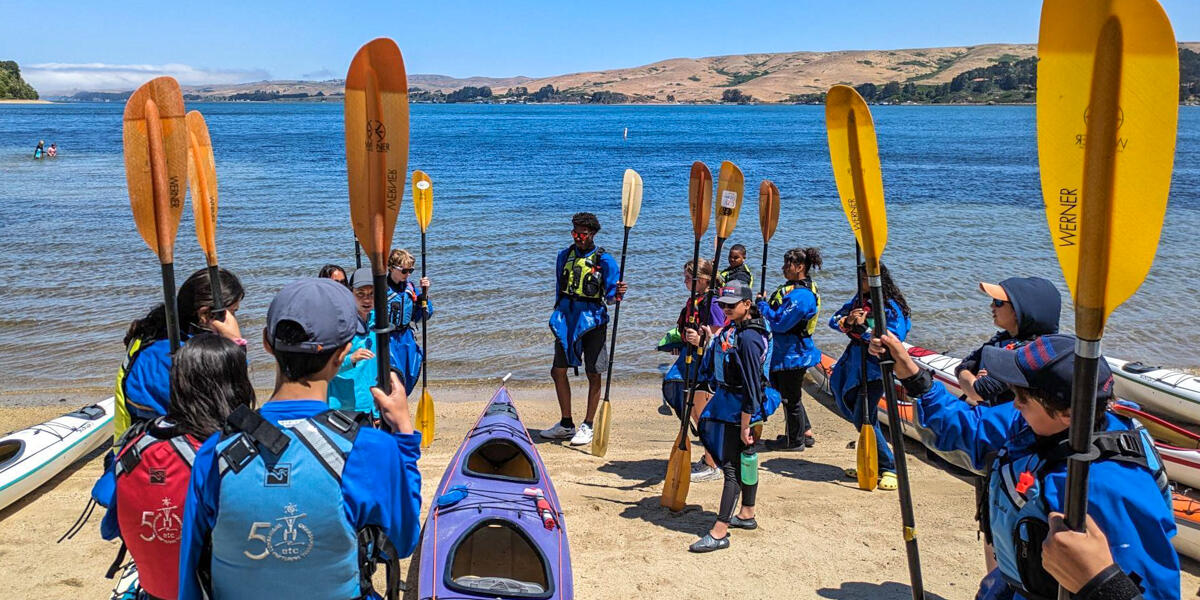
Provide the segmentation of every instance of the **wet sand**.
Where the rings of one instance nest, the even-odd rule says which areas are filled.
[[[676,515],[658,506],[662,478],[678,422],[658,414],[658,386],[614,387],[614,421],[608,456],[602,459],[557,442],[538,445],[562,501],[574,568],[577,599],[678,598],[809,598],[902,600],[911,597],[895,492],[863,492],[841,470],[854,464],[854,452],[845,446],[857,437],[851,426],[809,397],[806,401],[819,443],[803,453],[762,453],[758,509],[759,530],[733,532],[730,549],[706,555],[690,555],[685,549],[712,524],[719,499],[721,482],[693,483],[686,510]],[[99,539],[100,510],[73,540],[54,544],[77,517],[101,468],[99,451],[0,513],[0,576],[9,597],[104,598],[113,584],[102,576],[119,546]],[[971,599],[984,572],[981,545],[975,535],[973,487],[925,458],[923,450],[910,450],[910,468],[925,583],[929,599]],[[438,409],[438,437],[422,459],[424,506],[426,510],[447,463],[494,387],[431,387]],[[516,385],[509,389],[527,426],[537,430],[556,421],[558,413],[551,388]],[[40,422],[74,408],[74,401],[43,406],[0,407],[0,430],[11,430]],[[1183,597],[1200,595],[1200,564],[1184,559]],[[781,414],[767,423],[767,438],[782,432]],[[586,384],[574,378],[577,407]]]

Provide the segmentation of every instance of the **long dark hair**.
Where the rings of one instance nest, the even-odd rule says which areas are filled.
[[[349,289],[349,278],[345,270],[341,267],[335,264],[325,264],[320,270],[318,274],[318,278],[332,278],[332,275],[336,272],[340,272],[343,278],[341,283]]]
[[[893,280],[887,267],[881,261],[880,266],[880,270],[882,290],[885,298],[896,302],[905,317],[911,317],[910,309],[904,296]],[[865,265],[859,265],[858,272],[860,277],[866,276]]]
[[[815,247],[808,247],[804,248],[794,248],[787,251],[784,256],[784,264],[804,265],[806,274],[811,276],[813,270],[820,270],[822,266],[822,259],[819,249]]]
[[[239,406],[254,407],[255,395],[248,374],[245,349],[224,337],[208,333],[194,335],[174,356],[170,376],[170,400],[168,416],[181,432],[202,440],[221,429],[228,415]]]
[[[213,308],[213,295],[206,269],[200,269],[188,277],[180,287],[176,295],[177,312],[180,326],[184,333],[190,334],[202,332],[196,325],[199,320],[198,312],[201,307]],[[127,346],[136,338],[151,341],[168,338],[164,305],[160,303],[151,310],[144,318],[132,321],[122,342]],[[222,268],[218,268],[223,303],[228,306],[244,299],[245,291],[237,276]]]

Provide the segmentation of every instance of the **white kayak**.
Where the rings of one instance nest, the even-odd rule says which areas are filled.
[[[7,434],[0,439],[0,509],[7,507],[49,480],[78,459],[111,439],[115,412],[114,399],[110,398],[97,404],[89,405],[46,422]]]
[[[1132,362],[1106,357],[1114,376],[1116,394],[1120,397],[1137,403],[1148,412],[1186,422],[1200,424],[1200,378],[1180,371],[1147,366],[1139,362]]]

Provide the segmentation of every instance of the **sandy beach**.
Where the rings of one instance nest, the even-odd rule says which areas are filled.
[[[809,397],[808,405],[819,444],[803,453],[761,454],[758,531],[733,533],[731,549],[707,555],[690,555],[685,548],[713,523],[721,482],[693,483],[685,512],[673,514],[658,506],[662,476],[678,422],[658,414],[658,386],[614,388],[614,423],[608,456],[604,460],[557,442],[538,445],[562,501],[575,573],[576,597],[581,599],[676,598],[761,598],[904,599],[910,597],[897,498],[893,492],[862,492],[841,471],[855,460],[847,444],[856,437],[851,426]],[[99,538],[99,510],[76,538],[58,545],[54,542],[75,521],[101,468],[99,451],[0,514],[0,574],[10,597],[103,598],[113,585],[102,576],[118,547]],[[930,462],[919,449],[910,452],[910,467],[925,584],[931,600],[971,598],[984,571],[981,546],[975,535],[973,488],[969,484]],[[428,507],[445,466],[494,388],[474,386],[431,388],[438,408],[438,438],[422,458],[424,509]],[[528,428],[549,426],[558,416],[551,388],[514,385],[510,390]],[[12,430],[45,420],[72,408],[59,402],[49,406],[0,408],[0,430]],[[1183,597],[1200,594],[1200,564],[1184,559]],[[767,438],[782,431],[782,420],[778,415],[768,424]],[[578,395],[583,389],[583,379],[573,379]]]

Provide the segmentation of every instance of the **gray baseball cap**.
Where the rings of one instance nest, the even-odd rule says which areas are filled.
[[[370,267],[362,267],[357,269],[356,269],[350,279],[350,285],[352,289],[357,289],[357,288],[369,285],[373,285],[373,273]]]
[[[275,350],[313,354],[339,347],[350,341],[355,335],[366,332],[358,317],[355,297],[344,285],[327,278],[305,278],[284,286],[271,301],[268,311],[266,331],[268,341]],[[296,344],[286,344],[275,339],[276,328],[282,321],[292,321],[301,326],[307,335],[307,339]]]

